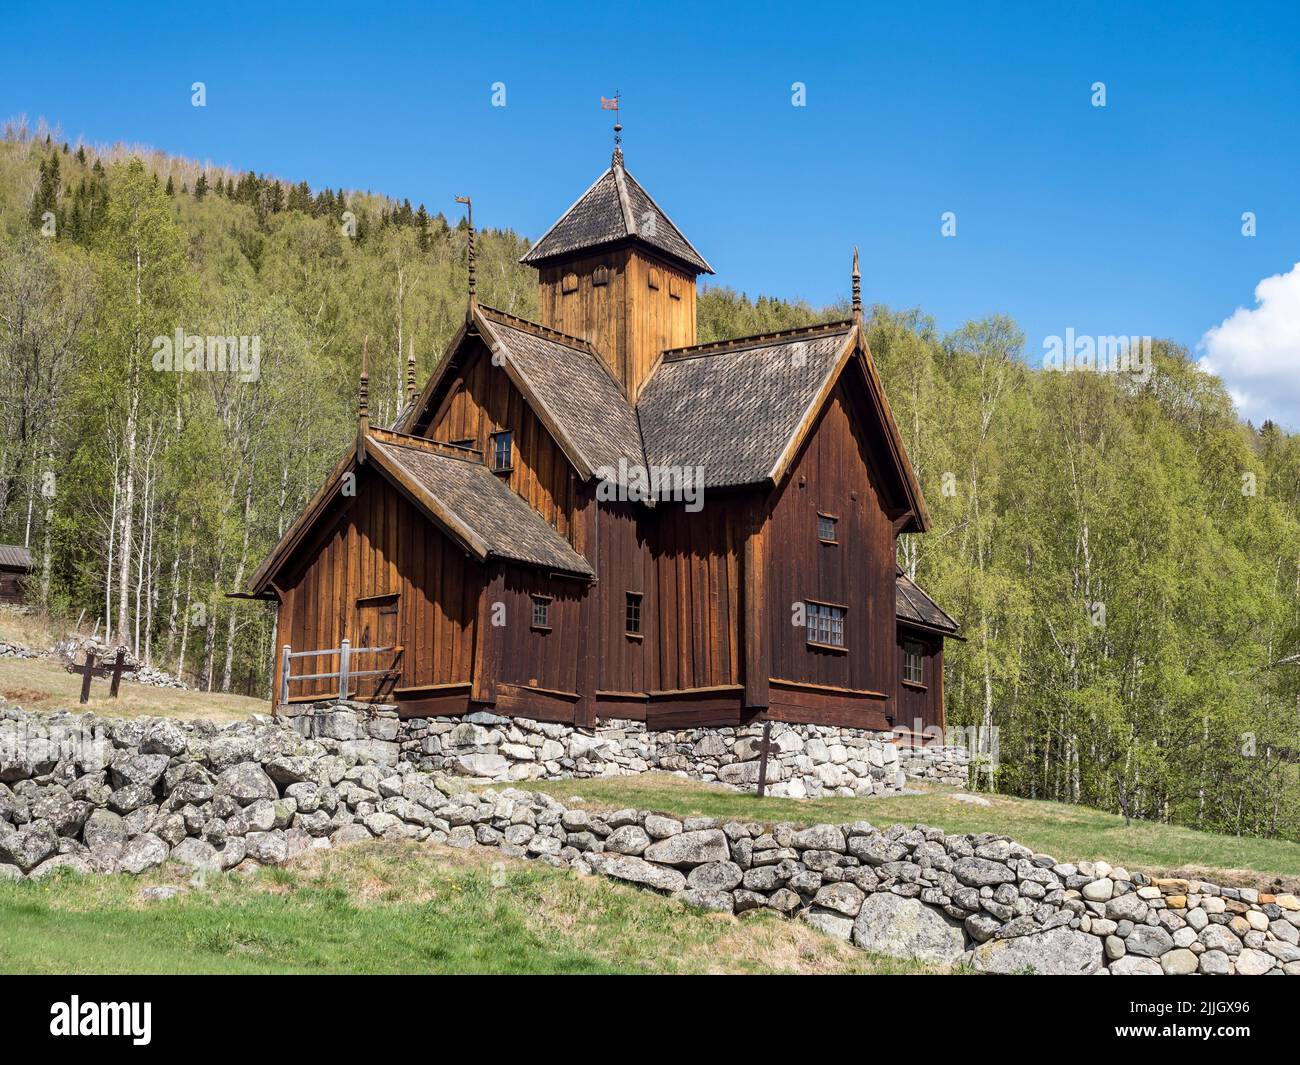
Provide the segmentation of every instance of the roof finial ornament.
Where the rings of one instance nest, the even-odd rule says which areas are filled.
[[[357,462],[363,461],[365,454],[365,441],[369,431],[369,394],[368,353],[368,333],[363,340],[363,347],[358,396],[358,426],[356,448]]]
[[[468,296],[467,321],[472,318],[474,312],[477,308],[476,283],[475,234],[472,216],[472,201],[470,197],[456,196],[455,201],[466,205],[467,209],[468,239],[467,246],[468,274]]]
[[[621,146],[621,138],[622,126],[617,115],[613,129],[615,144],[612,162],[613,166],[623,167],[623,156]],[[620,111],[621,93],[617,90],[612,98],[601,97],[601,108],[607,110]]]
[[[406,367],[406,385],[405,390],[407,403],[411,402],[415,395],[416,389],[416,367],[413,335],[409,340]]]
[[[859,263],[859,253],[856,245],[854,249],[852,276],[852,317],[855,324],[861,325],[863,320],[863,314],[861,296],[861,283]]]

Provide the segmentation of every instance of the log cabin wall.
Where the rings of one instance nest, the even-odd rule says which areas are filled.
[[[899,625],[895,644],[896,684],[894,694],[895,706],[894,713],[896,726],[920,733],[927,728],[944,727],[945,719],[943,700],[943,639]],[[916,643],[924,650],[921,658],[922,676],[918,684],[904,679],[905,643]]]
[[[526,402],[503,368],[494,365],[485,344],[452,384],[426,435],[439,442],[467,444],[481,453],[485,461],[491,462],[491,434],[508,430],[513,433],[514,469],[506,476],[508,485],[581,553],[585,550],[580,522],[575,521],[575,513],[581,502],[576,474],[561,448]]]
[[[394,638],[404,647],[395,692],[397,699],[427,696],[429,686],[467,684],[472,678],[476,604],[484,581],[483,566],[446,537],[383,477],[364,467],[358,474],[356,497],[342,502],[339,511],[323,524],[323,533],[307,543],[286,574],[279,614],[279,644],[289,643],[295,651],[339,647],[344,637],[360,647],[369,626],[371,638]],[[289,692],[293,702],[337,694],[332,681],[294,682]],[[293,660],[294,674],[337,671],[338,655]],[[353,669],[380,668],[373,655],[353,659]]]
[[[18,604],[24,601],[24,585],[27,578],[27,570],[0,569],[0,602]]]
[[[624,387],[633,404],[662,350],[696,344],[696,283],[694,275],[639,248],[615,248],[604,252],[542,267],[539,271],[539,317],[542,325],[589,341]]]
[[[895,535],[880,488],[882,481],[871,459],[876,444],[870,437],[868,415],[847,384],[845,372],[776,496],[767,533],[765,606],[771,644],[771,716],[776,719],[887,729],[895,683]],[[843,650],[809,646],[806,629],[792,623],[795,605],[812,601],[845,608]],[[836,543],[822,543],[819,537],[818,514],[833,518]]]

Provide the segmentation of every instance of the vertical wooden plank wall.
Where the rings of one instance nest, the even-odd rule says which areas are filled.
[[[304,548],[299,569],[287,577],[280,612],[280,637],[297,651],[337,647],[345,637],[355,642],[361,637],[359,602],[396,593],[398,610],[398,641],[404,646],[398,687],[407,688],[471,680],[478,592],[484,581],[483,567],[447,538],[383,478],[369,469],[361,470],[356,499],[339,501],[339,513],[323,525],[323,534]],[[338,655],[294,661],[294,673],[328,672],[338,669]],[[333,695],[330,681],[293,683],[291,697]],[[353,660],[354,669],[377,668],[380,664],[368,656]]]
[[[491,463],[491,434],[509,429],[514,435],[514,470],[505,477],[508,485],[577,549],[579,533],[574,522],[575,509],[579,503],[580,487],[568,458],[527,404],[503,368],[493,365],[486,346],[467,363],[462,376],[453,385],[449,398],[435,417],[428,437],[444,443],[465,443],[481,452],[486,462]]]
[[[842,380],[778,494],[768,532],[771,544],[767,567],[773,678],[889,696],[895,689],[894,531],[878,486],[882,483],[872,464],[867,416]],[[808,647],[805,631],[791,624],[793,604],[810,600],[846,606],[845,651],[829,651]],[[835,515],[838,544],[826,545],[818,540],[817,513]]]

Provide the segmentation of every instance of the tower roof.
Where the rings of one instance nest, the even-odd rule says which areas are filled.
[[[712,269],[654,200],[623,166],[620,151],[613,163],[519,261],[536,266],[554,259],[628,240],[637,240],[697,273],[713,273]]]

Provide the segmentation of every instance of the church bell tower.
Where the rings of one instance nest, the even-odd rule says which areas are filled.
[[[696,278],[713,270],[647,192],[625,169],[621,147],[617,141],[611,165],[520,260],[539,271],[539,315],[541,324],[590,342],[622,385],[630,402],[635,403],[642,385],[662,350],[697,343]]]

